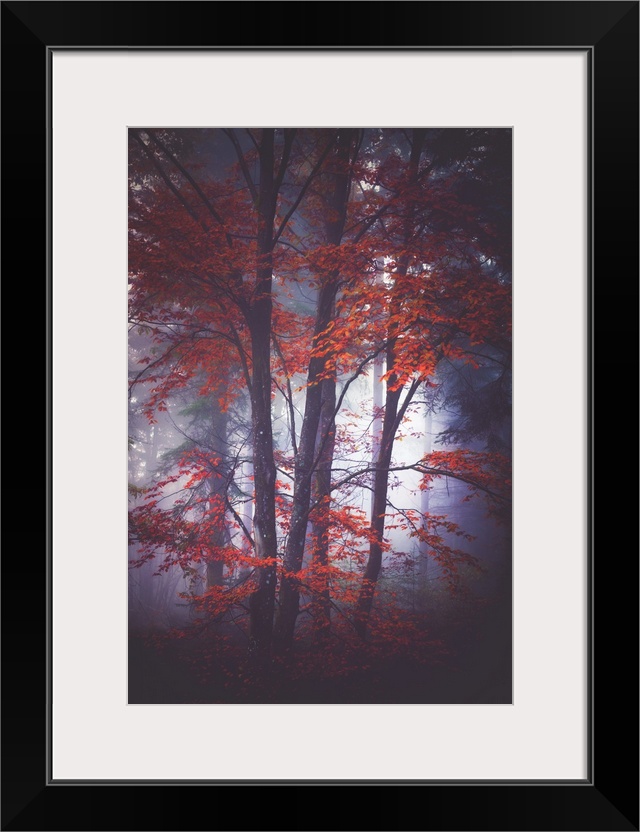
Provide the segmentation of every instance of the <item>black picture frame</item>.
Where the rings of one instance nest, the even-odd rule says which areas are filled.
[[[620,366],[627,386],[637,367],[638,249],[638,2],[372,2],[311,4],[176,2],[2,2],[4,245],[4,289],[19,289],[10,312],[22,307],[31,321],[30,330],[46,331],[44,368],[37,357],[38,381],[44,376],[47,391],[47,436],[51,439],[50,218],[47,134],[50,114],[49,66],[52,48],[470,48],[588,50],[590,64],[589,770],[585,782],[142,781],[95,783],[49,781],[50,627],[48,574],[51,564],[51,442],[35,457],[28,473],[22,458],[14,468],[24,476],[30,506],[2,560],[3,632],[2,830],[331,829],[425,829],[426,830],[638,830],[637,504],[618,480],[621,468],[615,457],[629,460],[629,436],[636,437],[637,411],[629,414],[636,386],[629,392],[612,384],[612,370]],[[10,348],[8,390],[25,392],[26,351]],[[352,794],[351,801],[331,801],[318,789],[384,787],[387,791]],[[33,546],[33,515],[48,516],[44,536]],[[33,296],[41,296],[45,310],[33,327]],[[10,425],[12,444],[19,437],[27,445],[23,426]],[[47,504],[41,499],[43,470],[47,461]],[[296,26],[285,29],[283,20],[293,8]],[[7,532],[18,522],[11,511]],[[30,372],[27,386],[33,392],[35,376]],[[216,789],[202,796],[191,788]],[[235,789],[251,789],[251,800]]]

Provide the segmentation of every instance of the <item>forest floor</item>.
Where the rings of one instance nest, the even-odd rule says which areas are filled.
[[[129,704],[505,704],[512,703],[512,662],[511,605],[466,605],[429,619],[428,643],[423,653],[401,648],[389,654],[363,654],[364,661],[356,662],[346,659],[336,672],[335,657],[309,643],[301,643],[290,657],[259,666],[248,661],[246,647],[232,643],[220,650],[220,642],[205,635],[195,639],[152,637],[139,633],[130,636],[128,664]]]

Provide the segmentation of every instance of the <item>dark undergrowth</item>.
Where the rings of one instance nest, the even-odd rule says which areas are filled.
[[[473,615],[441,616],[426,629],[427,617],[418,618],[425,626],[422,638],[389,644],[372,638],[368,644],[350,642],[334,637],[324,643],[302,637],[286,657],[260,658],[250,656],[244,643],[222,627],[215,632],[208,630],[196,636],[176,638],[164,633],[131,635],[129,643],[129,704],[507,704],[512,702],[511,606],[494,604],[474,608]],[[468,612],[468,607],[461,606],[458,613]]]

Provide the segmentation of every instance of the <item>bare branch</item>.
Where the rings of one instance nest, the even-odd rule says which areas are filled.
[[[312,171],[304,184],[301,188],[297,197],[285,216],[276,233],[273,240],[274,245],[278,241],[292,216],[299,206],[311,183],[317,175],[326,157],[336,141],[337,131],[328,143],[315,165]]]
[[[204,193],[201,188],[191,175],[175,156],[171,152],[161,140],[157,137],[153,131],[149,129],[144,130],[154,142],[174,165],[178,169],[191,185],[204,204],[211,215],[223,229],[224,223],[221,217]],[[230,234],[226,233],[227,242],[231,246],[233,241]]]
[[[244,177],[254,202],[257,202],[258,198],[258,193],[247,166],[245,158],[237,138],[234,130],[223,129],[223,131],[231,141],[235,149],[238,160]]]
[[[131,129],[131,134],[135,139],[139,143],[167,186],[180,202],[192,218],[202,226],[203,230],[207,231],[208,227],[188,203],[166,173],[150,148],[142,139],[137,131]]]
[[[297,131],[294,129],[284,129],[284,145],[281,160],[274,184],[274,193],[277,194],[280,190],[287,167],[291,152],[294,139]]]
[[[249,129],[245,129],[245,131],[257,151],[259,151],[259,146],[256,140],[253,135]]]
[[[252,546],[255,550],[255,543],[251,535],[245,525],[242,519],[235,510],[229,499],[227,494],[225,494],[225,501],[227,509],[231,512],[234,518],[241,528],[245,536]]]

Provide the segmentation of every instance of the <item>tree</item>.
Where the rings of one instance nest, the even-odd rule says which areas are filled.
[[[435,137],[435,148],[430,161],[420,166],[428,131],[417,129],[412,132],[410,152],[404,179],[397,234],[399,248],[393,267],[393,281],[386,324],[386,396],[381,434],[375,465],[371,526],[372,540],[358,605],[357,624],[359,632],[364,636],[382,560],[388,484],[395,435],[413,398],[423,383],[430,384],[442,359],[476,363],[467,348],[488,337],[507,337],[510,297],[503,284],[482,275],[480,265],[487,252],[479,248],[484,223],[473,224],[469,206],[459,200],[465,189],[460,186],[458,172],[443,170],[438,145],[442,146],[442,134]],[[408,322],[420,322],[417,339],[407,330]],[[466,158],[457,157],[457,163],[469,162],[470,151],[466,146]],[[454,132],[456,139],[467,138],[462,131]],[[393,246],[393,232],[387,227],[387,233]],[[435,537],[423,529],[422,538]],[[458,553],[441,548],[449,557]],[[424,462],[434,458],[429,453]]]
[[[299,587],[296,575],[302,566],[312,487],[315,474],[315,497],[325,508],[330,496],[330,476],[332,456],[332,443],[331,436],[335,403],[335,370],[330,367],[329,354],[318,347],[335,314],[335,301],[341,275],[335,257],[330,256],[326,267],[322,267],[316,257],[316,266],[320,282],[312,343],[307,374],[305,408],[295,462],[294,495],[293,506],[283,565],[284,570],[281,583],[278,634],[281,646],[289,647],[292,643],[299,606]],[[335,154],[331,168],[325,168],[324,178],[329,179],[325,213],[322,219],[324,225],[326,245],[330,250],[340,245],[345,225],[351,175],[351,152],[357,137],[357,130],[343,130],[338,132],[335,142]],[[322,530],[316,521],[316,565],[326,566],[326,530]],[[322,589],[319,594],[324,598],[322,617],[326,618],[326,590]]]

